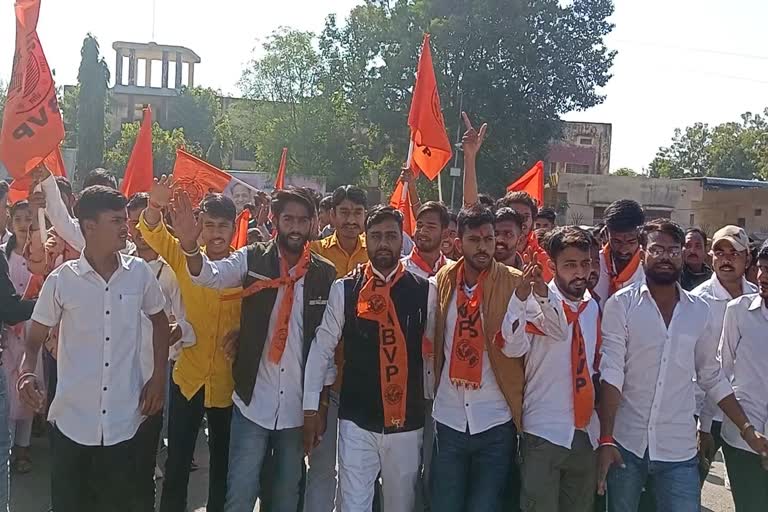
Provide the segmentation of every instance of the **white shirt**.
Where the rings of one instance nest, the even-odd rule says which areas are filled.
[[[625,449],[642,458],[647,448],[651,461],[680,462],[693,458],[697,454],[694,387],[693,376],[697,378],[698,384],[718,402],[730,394],[732,390],[715,358],[718,341],[709,318],[709,306],[703,300],[688,293],[678,285],[679,297],[668,328],[644,280],[615,293],[605,304],[602,319],[601,379],[623,393],[615,420],[614,437]]]
[[[264,348],[261,358],[250,404],[246,405],[237,393],[233,393],[233,401],[243,415],[249,420],[266,429],[275,430],[303,427],[303,384],[302,380],[304,367],[303,347],[304,333],[303,313],[304,305],[304,276],[294,284],[294,297],[289,320],[288,339],[279,363],[274,363],[269,360],[269,352],[273,333],[277,320],[280,304],[287,288],[283,285],[277,289],[277,296],[269,318]],[[242,286],[246,275],[249,274],[247,256],[247,247],[242,247],[223,260],[211,261],[203,254],[203,267],[199,276],[192,276],[192,281],[197,285],[218,289]],[[335,380],[335,365],[329,372],[325,384],[330,386]],[[292,276],[298,270],[294,267],[288,271]],[[268,279],[263,276],[250,275],[262,279]]]
[[[401,259],[401,260],[406,270],[416,275],[425,279],[428,279],[436,274],[439,269],[443,266],[453,262],[454,261],[444,257],[438,258],[433,267],[433,271],[431,275],[415,263],[412,258],[413,254],[413,251]],[[442,261],[443,265],[441,265],[441,259]]]
[[[4,230],[4,232],[0,232],[0,244],[6,244],[10,238],[12,234],[9,230]]]
[[[598,282],[593,290],[599,297],[601,306],[604,306],[610,295],[610,291],[611,275],[616,273],[614,261],[611,261],[610,267],[610,271],[605,262],[605,257],[602,249],[600,252],[600,273]],[[634,273],[624,286],[626,287],[636,283],[644,282],[645,276],[643,265],[641,263]]]
[[[766,332],[768,332],[768,311],[758,293],[742,296],[729,302],[726,310],[719,352],[723,370],[733,387],[734,392],[750,423],[754,425],[756,430],[765,434],[768,429],[768,352],[766,348]],[[740,428],[727,417],[723,421],[721,433],[723,440],[733,447],[755,453],[741,437]]]
[[[481,384],[479,389],[474,390],[456,386],[450,381],[450,364],[457,318],[457,294],[454,289],[446,314],[444,351],[445,361],[441,373],[433,410],[433,418],[442,424],[462,433],[468,430],[471,435],[478,434],[510,421],[512,417],[511,411],[493,372],[487,350],[483,350]],[[520,344],[515,338],[525,336],[525,313],[523,307],[516,307],[511,301],[503,321],[503,327],[518,324],[513,333],[508,329],[503,332],[505,342],[501,352],[507,357],[516,357],[514,348]],[[465,287],[465,292],[470,298],[477,286],[471,288]],[[432,280],[429,285],[434,288],[433,294],[437,297],[437,284]],[[436,314],[436,307],[429,307],[429,314]],[[485,322],[481,310],[481,322]],[[493,285],[488,281],[487,286]]]
[[[565,299],[553,281],[548,284],[549,298],[541,298],[531,293],[524,305],[514,294],[509,305],[517,311],[525,307],[527,321],[533,323],[545,336],[529,334],[512,337],[515,341],[515,357],[525,357],[525,386],[522,421],[524,432],[538,436],[556,445],[571,449],[575,432],[571,351],[573,326],[568,324],[563,308],[564,299],[572,311],[577,311],[581,303]],[[583,299],[589,303],[578,317],[585,346],[588,371],[591,377],[594,373],[594,364],[599,325],[599,306],[586,291]],[[594,411],[586,430],[594,448],[599,435],[598,412]],[[507,325],[506,316],[503,331],[505,339],[513,326]]]
[[[84,256],[64,263],[50,274],[43,286],[31,319],[50,328],[60,322],[57,358],[58,379],[55,398],[51,405],[48,418],[69,438],[79,444],[92,446],[117,444],[134,436],[143,418],[139,409],[140,395],[144,382],[140,360],[142,337],[141,323],[143,315],[155,315],[163,310],[165,300],[157,280],[146,262],[140,259],[120,254],[120,265],[107,282],[94,270]]]
[[[718,336],[722,333],[723,321],[727,305],[733,298],[720,282],[715,273],[711,277],[689,293],[700,297],[710,305],[711,327]],[[697,385],[695,389],[696,405],[696,412],[700,419],[699,429],[704,432],[710,432],[713,421],[722,422],[724,415],[718,404],[705,398],[705,392]],[[742,294],[757,293],[757,287],[742,277]]]

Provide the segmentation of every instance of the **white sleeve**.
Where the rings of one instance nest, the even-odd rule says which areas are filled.
[[[508,305],[502,324],[502,335],[504,343],[501,349],[505,356],[510,358],[515,357],[523,357],[530,349],[530,337],[526,331],[526,304],[519,300],[517,296],[513,293]]]
[[[600,371],[602,380],[622,391],[625,375],[625,359],[627,348],[628,335],[626,315],[626,306],[615,296],[611,296],[605,303],[602,319],[602,341]]]
[[[169,309],[176,323],[181,330],[182,335],[179,341],[185,348],[194,345],[196,341],[196,336],[191,325],[186,319],[186,313],[176,275],[172,268],[165,263],[161,274],[160,283],[166,297],[166,308]]]
[[[138,260],[137,262],[145,275],[144,278],[145,282],[142,300],[141,309],[147,317],[155,315],[164,310],[166,302],[166,299],[158,281],[153,274],[152,270],[146,262],[142,260]]]
[[[70,216],[55,180],[55,177],[51,175],[40,183],[46,199],[46,206],[45,211],[57,235],[59,236],[74,249],[79,252],[83,250],[85,245],[84,237],[78,220]]]
[[[533,324],[545,334],[547,339],[559,341],[567,339],[567,330],[568,324],[563,307],[562,302],[554,301],[550,291],[547,297],[541,297],[532,292],[528,298],[526,306],[526,320]]]
[[[429,287],[427,309],[427,315],[425,327],[423,344],[424,348],[422,352],[425,356],[423,360],[423,375],[424,395],[425,399],[430,400],[434,399],[435,382],[434,373],[434,343],[436,327],[437,305],[437,286],[435,278],[429,278]]]
[[[701,336],[697,341],[694,354],[697,380],[698,385],[707,393],[707,397],[717,403],[734,392],[727,377],[729,371],[732,376],[733,368],[733,354],[730,347],[723,350],[724,354],[722,364],[718,355],[720,339],[733,338],[734,350],[738,342],[738,327],[735,323],[734,315],[736,311],[729,305],[726,309],[722,334],[714,331],[711,327],[712,323],[712,312],[708,312],[707,323]],[[727,364],[729,369],[725,370]]]
[[[345,321],[344,310],[345,306],[344,289],[344,280],[336,280],[330,289],[327,306],[321,322],[316,331],[306,362],[304,383],[303,410],[318,410],[320,394],[327,381],[326,376],[329,366],[333,364],[335,351],[341,337]]]
[[[31,319],[32,320],[47,327],[52,327],[58,324],[61,319],[63,309],[57,288],[57,283],[60,275],[60,271],[53,271],[45,280],[34,307]]]
[[[202,256],[203,261],[201,273],[197,276],[190,274],[192,282],[200,286],[216,289],[234,288],[242,285],[248,271],[247,252],[247,246],[234,252],[227,258],[220,260],[212,261],[204,253]]]

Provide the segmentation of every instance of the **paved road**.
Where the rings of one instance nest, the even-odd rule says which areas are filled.
[[[11,512],[47,512],[49,508],[48,450],[46,438],[33,438],[32,454],[35,466],[32,473],[25,475],[12,475],[11,496]],[[702,512],[735,512],[730,492],[724,487],[722,458],[713,465],[712,471],[704,487]],[[205,436],[200,435],[195,458],[200,467],[197,471],[193,472],[190,480],[189,495],[189,512],[204,512],[207,489],[208,464],[207,449],[205,445]]]

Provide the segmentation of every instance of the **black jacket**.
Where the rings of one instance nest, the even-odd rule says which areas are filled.
[[[35,302],[30,300],[23,300],[16,292],[9,275],[9,266],[5,254],[0,250],[0,327],[4,324],[16,324],[28,320],[32,314]]]

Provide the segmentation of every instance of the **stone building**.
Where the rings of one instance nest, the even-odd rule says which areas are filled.
[[[552,141],[545,159],[545,170],[549,175],[572,174],[605,175],[609,174],[612,131],[612,125],[605,123],[593,123],[564,121],[562,136],[559,140]]]

